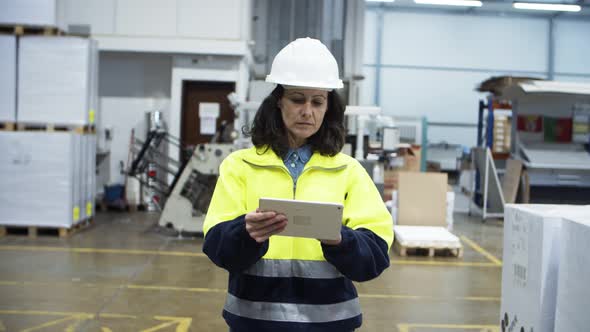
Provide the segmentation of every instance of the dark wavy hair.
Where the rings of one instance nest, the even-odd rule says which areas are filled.
[[[279,101],[284,94],[284,89],[282,85],[278,85],[265,99],[257,111],[253,122],[250,129],[244,128],[243,131],[246,135],[250,136],[254,145],[258,148],[266,148],[262,153],[266,152],[270,147],[279,157],[284,158],[288,152],[289,146],[287,130],[283,121],[281,111],[278,106]],[[321,126],[317,132],[307,139],[307,144],[311,145],[312,151],[316,151],[323,155],[333,156],[340,152],[344,144],[345,135],[344,122],[344,108],[339,96],[333,89],[328,94],[328,103],[326,112]]]

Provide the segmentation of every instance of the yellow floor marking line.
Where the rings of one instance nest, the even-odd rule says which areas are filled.
[[[91,319],[95,316],[91,314],[75,314],[73,315],[67,316],[59,319],[48,322],[29,328],[23,330],[20,332],[30,332],[39,330],[51,326],[55,326],[68,321],[74,321],[66,327],[65,332],[74,332],[76,327],[84,320]]]
[[[118,318],[133,319],[137,319],[138,317],[136,316],[123,314],[105,313],[100,313],[97,318]]]
[[[465,300],[468,301],[483,301],[481,302],[493,301],[500,302],[501,298],[499,297],[477,297],[467,296],[469,297],[456,298],[459,299]]]
[[[192,318],[171,317],[163,316],[155,316],[154,319],[162,321],[168,321],[166,322],[151,328],[140,331],[141,332],[150,332],[159,331],[171,326],[178,324],[176,327],[175,332],[185,332],[189,331],[189,329],[192,323]]]
[[[92,248],[78,248],[54,247],[32,246],[13,246],[7,245],[5,246],[0,246],[0,251],[21,251],[44,252],[86,253],[111,254],[144,255],[175,256],[178,257],[196,257],[203,258],[207,256],[203,253],[191,252],[165,251],[147,250],[108,249]],[[441,266],[470,267],[498,267],[498,264],[485,262],[458,262],[436,261],[401,260],[391,260],[391,264],[398,265],[418,265]]]
[[[459,330],[478,330],[481,332],[499,332],[500,328],[495,325],[473,325],[451,324],[398,324],[397,327],[399,332],[411,332],[413,328],[434,328],[438,329]]]
[[[59,319],[44,323],[40,325],[25,329],[19,332],[31,332],[40,330],[49,327],[56,326],[65,322],[74,321],[65,327],[65,332],[75,332],[77,327],[83,321],[93,319],[97,316],[91,313],[69,312],[55,312],[28,310],[0,310],[0,314],[9,315],[53,316],[64,316]],[[152,319],[163,322],[154,327],[143,330],[140,332],[150,332],[161,331],[176,325],[175,332],[188,332],[192,323],[192,318],[188,317],[153,316]],[[97,318],[126,318],[137,319],[137,316],[121,314],[106,313],[104,314],[99,314]],[[112,332],[112,330],[106,327],[101,327],[101,332]],[[7,331],[4,325],[0,321],[0,332]]]
[[[76,312],[51,312],[47,311],[25,310],[0,310],[0,314],[11,315],[24,315],[47,316],[65,316],[67,317],[75,315],[84,315],[88,313]]]
[[[120,249],[82,248],[84,247],[56,247],[34,246],[18,246],[7,245],[5,246],[0,246],[0,250],[7,251],[24,251],[47,252],[58,252],[81,253],[90,253],[113,254],[143,255],[177,256],[184,257],[206,257],[206,255],[202,253],[192,252],[164,251],[152,250],[142,250]]]
[[[148,290],[161,290],[170,291],[193,292],[207,292],[222,293],[226,293],[228,289],[208,288],[195,288],[183,287],[167,286],[147,285],[143,285],[130,284],[123,286],[129,289]]]
[[[461,262],[439,261],[428,261],[406,260],[390,260],[391,264],[396,265],[418,265],[433,266],[456,267],[486,267],[497,268],[498,266],[497,264],[488,262]]]
[[[64,316],[68,317],[71,316],[78,316],[91,315],[93,319],[94,314],[78,312],[60,312],[46,311],[24,310],[0,310],[0,314],[11,315],[22,315],[45,316]],[[137,316],[123,314],[107,313],[101,313],[98,316],[100,319],[101,317],[106,318],[124,318],[137,319]]]
[[[461,239],[465,242],[472,248],[476,251],[484,256],[497,266],[502,266],[502,261],[497,258],[470,239],[463,235],[462,237],[461,235]]]
[[[417,300],[447,300],[451,299],[459,301],[466,301],[489,302],[500,302],[500,297],[460,297],[448,298],[431,296],[423,295],[408,295],[386,294],[363,294],[361,293],[357,295],[361,298],[369,298],[392,299]]]
[[[143,285],[135,284],[120,285],[106,284],[89,284],[74,282],[62,282],[58,283],[42,282],[26,282],[0,281],[0,286],[24,286],[28,287],[35,286],[41,286],[45,287],[57,284],[72,286],[85,286],[111,288],[117,288],[134,290],[187,292],[192,293],[218,293],[225,294],[228,289],[212,288],[178,287],[174,286]],[[449,298],[420,295],[386,294],[374,294],[360,293],[358,297],[365,298],[398,299],[415,300],[445,300],[452,299],[462,301],[497,302],[501,299],[497,297],[480,297],[474,296]],[[33,312],[29,311],[20,312],[12,311],[4,311],[0,310],[0,314],[5,313],[10,313],[25,314],[27,313],[53,315],[72,315],[72,313]],[[99,317],[112,318],[138,318],[133,316],[103,313]]]

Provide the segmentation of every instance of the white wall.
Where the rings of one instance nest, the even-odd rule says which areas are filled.
[[[62,0],[63,24],[88,24],[91,28],[92,36],[99,41],[100,50],[131,52],[135,51],[169,53],[244,55],[248,52],[247,41],[251,39],[251,0],[138,0]]]
[[[365,50],[364,71],[366,79],[363,83],[360,103],[366,105],[375,104],[376,78],[379,74],[380,79],[378,103],[387,114],[406,116],[426,116],[430,122],[477,124],[478,102],[487,95],[474,90],[481,81],[493,76],[504,75],[547,77],[549,68],[549,37],[550,21],[545,18],[482,16],[463,14],[403,12],[384,10],[383,15],[383,33],[381,43],[381,64],[377,67],[377,9],[369,8],[366,13],[365,34]],[[555,55],[554,62],[555,79],[584,82],[590,79],[590,22],[561,20],[556,20],[554,26]],[[429,141],[434,143],[443,141],[471,146],[476,145],[476,128],[454,127],[429,127]]]
[[[547,66],[547,47],[548,21],[541,19],[534,19],[456,15],[386,12],[384,16],[382,63],[396,65],[436,66],[455,68],[467,68],[530,71],[545,71]]]
[[[110,143],[110,174],[109,183],[123,183],[124,177],[120,172],[119,161],[127,162],[131,130],[135,128],[135,134],[139,137],[144,137],[146,128],[145,113],[154,110],[160,110],[164,112],[164,116],[168,119],[170,110],[170,95],[172,64],[172,57],[165,55],[102,52],[100,58],[100,85],[99,90],[101,115],[101,126],[112,130],[113,139]]]
[[[578,21],[556,20],[555,23],[555,71],[557,75],[578,74],[587,74],[586,81],[590,78],[590,21]]]
[[[91,24],[92,34],[103,35],[146,36],[187,37],[202,39],[222,39],[237,40],[249,38],[249,31],[242,29],[249,18],[243,15],[250,5],[250,0],[219,0],[213,1],[201,0],[72,0],[63,0],[65,8],[65,18],[66,24]]]

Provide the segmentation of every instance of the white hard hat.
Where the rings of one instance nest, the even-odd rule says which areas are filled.
[[[316,39],[308,38],[299,38],[285,46],[275,57],[272,64],[271,72],[266,78],[266,82],[280,84],[286,87],[304,87],[329,90],[343,88],[343,82],[339,78],[339,72],[336,60],[325,45]]]

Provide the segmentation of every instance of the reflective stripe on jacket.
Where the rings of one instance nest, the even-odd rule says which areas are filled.
[[[220,174],[204,224],[205,240],[203,250],[215,264],[230,271],[227,299],[223,315],[231,328],[239,331],[251,328],[260,331],[281,329],[285,331],[302,329],[309,331],[351,330],[361,325],[361,314],[356,291],[351,281],[369,280],[379,275],[389,264],[388,252],[393,240],[392,219],[370,177],[357,161],[343,154],[329,157],[314,153],[295,184],[280,158],[273,152],[251,148],[234,152],[224,160],[220,168]],[[260,197],[268,197],[342,203],[344,207],[343,214],[342,243],[338,246],[323,245],[317,240],[275,235],[264,243],[258,244],[245,232],[244,215],[257,209]]]

